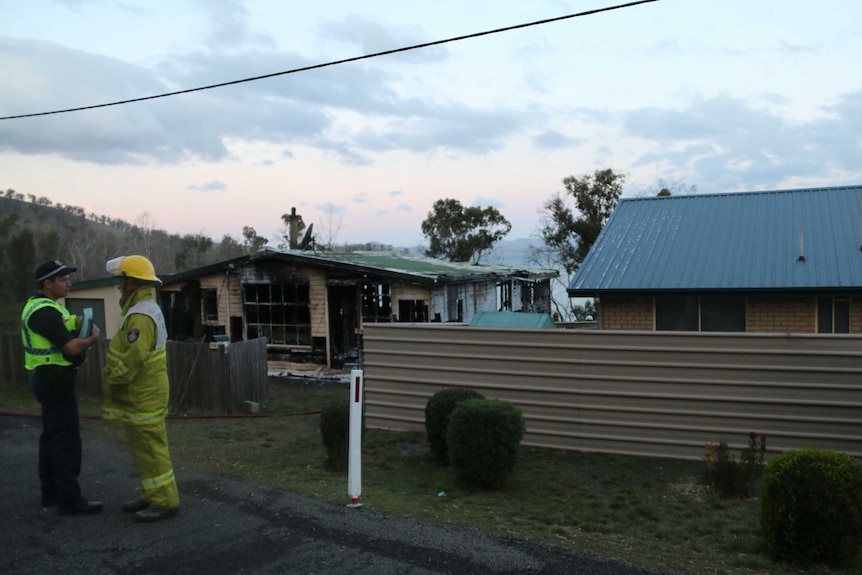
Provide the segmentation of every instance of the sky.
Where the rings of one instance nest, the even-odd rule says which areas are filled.
[[[436,199],[454,198],[466,206],[494,207],[513,224],[507,239],[536,237],[544,203],[564,190],[561,179],[609,168],[626,175],[624,197],[654,194],[660,180],[676,189],[708,193],[862,184],[862,3],[857,0],[660,0],[653,2],[392,54],[180,95],[68,113],[0,120],[0,188],[179,234],[202,234],[219,241],[226,233],[239,240],[246,225],[274,244],[287,232],[281,217],[294,208],[324,241],[412,246],[427,243],[420,230]],[[624,4],[610,0],[395,1],[391,0],[288,2],[273,0],[0,0],[0,118],[110,103],[277,73]]]

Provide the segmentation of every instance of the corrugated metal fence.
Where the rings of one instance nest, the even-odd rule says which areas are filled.
[[[170,412],[178,414],[210,414],[241,413],[245,400],[261,403],[267,401],[267,368],[266,339],[261,338],[210,349],[210,343],[168,342],[167,347],[169,377],[171,384]],[[18,332],[1,332],[0,337],[0,387],[30,388],[30,374],[24,369],[21,337]],[[87,360],[79,370],[77,387],[80,397],[100,398],[108,341],[101,340],[89,350]]]
[[[441,325],[365,324],[363,335],[367,426],[395,430],[424,430],[424,406],[433,393],[447,387],[470,387],[487,397],[509,401],[522,409],[528,426],[523,444],[561,449],[693,459],[703,458],[705,444],[726,441],[733,448],[743,448],[751,431],[766,434],[769,451],[773,453],[806,446],[833,449],[862,458],[862,335],[844,335],[692,333],[497,329]]]

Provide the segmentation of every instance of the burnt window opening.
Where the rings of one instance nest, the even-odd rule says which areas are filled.
[[[426,305],[424,300],[399,300],[399,311],[398,322],[428,322],[428,306]]]
[[[456,322],[464,322],[464,300],[458,298],[456,308],[457,308],[456,315]]]
[[[263,337],[267,338],[269,344],[311,346],[311,328],[308,284],[243,284],[243,308],[246,320],[246,328],[248,340]]]
[[[521,311],[535,313],[538,307],[537,302],[537,294],[536,285],[532,283],[522,283],[521,288]]]
[[[218,323],[218,291],[214,288],[206,288],[208,289],[203,289],[201,295],[203,322],[208,325],[214,325]]]
[[[497,284],[498,292],[498,311],[512,311],[513,286],[511,281],[508,281]]]
[[[818,333],[850,333],[850,302],[848,297],[819,297],[818,302],[817,319]]]
[[[362,286],[362,321],[371,323],[382,322],[392,322],[391,286],[389,284],[371,283],[364,283]]]

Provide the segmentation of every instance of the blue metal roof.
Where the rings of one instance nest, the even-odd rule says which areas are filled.
[[[810,290],[862,288],[862,186],[621,199],[569,286],[569,296],[594,296],[610,292],[681,290]]]

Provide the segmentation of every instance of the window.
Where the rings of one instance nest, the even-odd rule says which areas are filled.
[[[399,313],[398,322],[428,322],[428,309],[423,300],[399,300]]]
[[[368,283],[362,285],[362,322],[390,322],[392,314],[391,295],[391,289],[389,284]]]
[[[214,288],[202,289],[202,307],[203,321],[205,325],[214,325],[218,323],[218,304],[217,289]]]
[[[667,298],[657,298],[655,307],[656,319],[656,329],[660,331],[698,331],[699,327],[698,316],[698,302],[696,297],[669,297]]]
[[[309,303],[309,284],[243,284],[243,307],[246,317],[246,327],[249,340],[265,336],[270,344],[311,346],[310,310]]]
[[[746,303],[744,297],[724,296],[707,296],[699,298],[694,296],[680,296],[656,298],[655,304],[656,324],[656,330],[685,331],[744,332],[746,328]]]
[[[497,284],[498,289],[497,296],[498,311],[512,311],[513,286],[511,281],[508,281]]]
[[[746,306],[744,298],[728,296],[712,296],[701,298],[700,303],[700,330],[718,332],[746,332]]]
[[[820,297],[818,300],[818,314],[817,319],[818,333],[850,333],[850,305],[849,298],[843,297]]]

